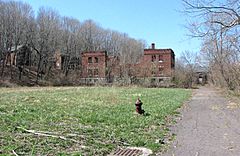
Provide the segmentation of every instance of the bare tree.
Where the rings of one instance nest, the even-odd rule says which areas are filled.
[[[190,31],[192,36],[201,38],[203,42],[201,52],[207,55],[206,59],[208,60],[209,64],[210,73],[209,75],[213,83],[222,87],[226,87],[230,89],[236,89],[236,87],[240,82],[238,77],[240,76],[238,71],[240,59],[239,58],[240,51],[239,50],[239,39],[240,17],[240,0],[210,1],[206,1],[202,0],[196,1],[195,0],[189,1],[183,0],[185,7],[185,13],[189,14],[192,19],[196,19],[191,21],[188,27]]]
[[[10,51],[11,51],[13,37],[12,33],[13,31],[13,27],[11,19],[11,11],[8,3],[6,2],[0,2],[0,8],[1,6],[0,12],[1,16],[0,21],[1,19],[1,39],[0,46],[2,54],[2,69],[1,74],[3,77],[7,57],[10,55]]]
[[[239,83],[238,79],[239,73],[237,72],[239,67],[238,65],[240,61],[239,56],[240,52],[236,47],[236,45],[240,45],[239,44],[238,40],[236,43],[236,39],[234,36],[236,35],[230,36],[225,32],[221,32],[219,33],[215,33],[210,36],[204,40],[202,50],[207,55],[206,59],[210,62],[209,66],[210,70],[210,75],[209,75],[211,79],[214,84],[232,89],[236,86],[233,82],[238,83]]]
[[[91,51],[102,50],[101,47],[102,47],[101,45],[103,42],[103,35],[102,37],[103,30],[100,26],[93,21],[91,20],[86,20],[82,25],[80,32],[81,37],[83,46],[82,50],[85,51]]]
[[[230,0],[220,1],[216,0],[212,1],[198,0],[182,0],[184,4],[185,8],[185,13],[186,13],[192,17],[194,17],[190,19],[196,19],[191,21],[190,22],[190,30],[192,34],[192,35],[196,36],[201,37],[205,35],[210,31],[209,28],[214,25],[218,25],[219,28],[218,31],[226,31],[230,29],[232,29],[240,25],[240,1],[238,0]]]
[[[15,58],[18,49],[16,48],[20,45],[27,44],[28,40],[29,40],[28,35],[28,30],[29,24],[33,19],[33,11],[31,7],[31,6],[26,3],[11,1],[7,1],[9,2],[0,2],[0,7],[2,7],[0,12],[1,20],[1,25],[0,32],[1,40],[0,44],[2,55],[2,61],[4,63],[8,62],[3,60],[7,58],[14,56],[14,58],[9,59],[11,77],[12,77],[12,64],[16,65],[14,64],[16,63],[11,61],[15,60]],[[2,73],[3,75],[5,64],[2,65]],[[14,53],[15,55],[11,55],[11,53]]]
[[[176,61],[174,78],[175,80],[175,82],[178,86],[187,88],[191,88],[195,80],[195,74],[199,65],[199,57],[197,53],[196,52],[184,51],[186,52],[182,52],[180,59],[177,59]]]
[[[33,48],[37,53],[38,57],[37,70],[37,76],[36,81],[38,82],[39,78],[51,68],[53,60],[53,57],[55,53],[59,46],[59,31],[60,23],[59,18],[60,18],[59,14],[55,11],[51,9],[47,8],[40,8],[37,16],[34,34],[35,37],[31,44]]]
[[[4,47],[5,49],[4,45],[5,29],[5,24],[4,26],[5,19],[4,21],[5,17],[4,19],[5,15],[5,4],[4,2],[0,0],[0,66],[2,66],[2,70],[3,68],[5,59],[4,56],[4,50],[5,52]],[[1,76],[3,76],[3,71],[1,72]]]
[[[10,1],[10,6],[12,11],[11,18],[13,20],[12,23],[14,29],[13,34],[13,41],[14,53],[17,54],[18,50],[18,46],[26,45],[30,42],[31,38],[29,36],[29,28],[33,19],[34,19],[33,11],[31,7],[31,6],[26,3]],[[19,64],[18,63],[19,75],[19,79],[21,79],[21,75],[22,71],[24,68],[25,62],[26,62],[28,58],[25,58],[27,59],[20,61],[23,63]],[[14,63],[10,63],[11,71],[11,77],[12,75],[12,64],[17,65]],[[16,55],[14,55],[14,60],[16,59]]]
[[[63,57],[64,59],[62,63],[62,68],[66,77],[68,74],[68,70],[69,72],[70,66],[69,68],[70,63],[76,64],[78,62],[73,62],[73,60],[80,57],[81,47],[81,43],[79,38],[81,25],[79,21],[76,19],[65,17],[62,18],[61,31],[62,31],[61,38],[61,54],[65,57]]]
[[[32,58],[30,59],[33,65],[30,69],[36,71],[36,83],[46,73],[45,77],[50,74],[55,60],[54,56],[58,50],[63,55],[69,56],[63,65],[65,75],[68,75],[69,67],[70,63],[75,59],[80,63],[78,57],[82,51],[93,51],[105,50],[108,52],[108,56],[112,57],[112,63],[108,62],[107,72],[110,78],[116,65],[115,61],[123,60],[118,64],[122,66],[120,74],[131,78],[134,74],[130,64],[135,63],[143,53],[144,41],[140,40],[136,40],[130,37],[126,34],[111,30],[102,28],[100,25],[91,20],[88,20],[81,23],[77,19],[66,17],[60,17],[57,12],[49,8],[40,8],[36,17],[30,5],[26,3],[13,1],[4,1],[0,0],[0,54],[1,74],[3,77],[5,66],[7,61],[6,59],[10,57],[11,53],[17,53],[18,48],[24,46],[23,50],[19,50],[20,54],[26,51],[31,54]],[[24,55],[19,54],[17,65],[19,72],[19,77],[21,80],[22,72],[27,70],[25,65],[29,58]],[[10,67],[12,67],[13,62],[10,62]],[[15,60],[11,58],[10,61]]]

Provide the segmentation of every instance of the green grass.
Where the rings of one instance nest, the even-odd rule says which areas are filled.
[[[177,109],[190,97],[191,93],[189,90],[179,89],[157,89],[130,87],[132,88],[102,87],[61,87],[59,88],[20,88],[12,89],[0,88],[0,155],[9,155],[14,151],[19,155],[106,155],[118,147],[127,146],[134,146],[150,148],[155,152],[159,152],[167,146],[155,141],[169,137],[168,125],[173,121],[169,117],[177,114]],[[135,114],[135,101],[139,95],[143,103],[143,107],[148,115],[143,116]],[[56,138],[48,136],[42,136],[27,132],[21,128],[29,130],[44,131],[41,133],[51,132],[51,135],[64,137],[67,139]]]

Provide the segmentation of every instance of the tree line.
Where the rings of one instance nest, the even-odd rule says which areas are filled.
[[[103,28],[98,24],[92,20],[88,20],[81,22],[77,19],[70,17],[60,16],[58,12],[50,8],[43,7],[39,8],[36,16],[32,7],[27,3],[19,1],[4,1],[0,0],[0,54],[1,74],[3,77],[6,64],[6,59],[14,50],[16,53],[18,45],[26,45],[35,51],[36,57],[31,61],[36,66],[37,80],[40,78],[41,72],[45,71],[46,73],[51,72],[51,70],[54,65],[54,56],[56,52],[60,50],[61,54],[69,56],[68,60],[70,63],[71,58],[78,57],[82,51],[89,51],[106,50],[109,55],[120,57],[123,64],[134,62],[142,55],[145,44],[145,40],[137,40],[128,36],[127,34],[112,30]],[[63,71],[67,77],[67,74],[69,69],[67,63],[66,64]],[[19,70],[24,70],[21,68],[25,68],[24,63],[20,63]],[[13,67],[11,65],[11,72]]]
[[[209,82],[215,85],[233,90],[240,91],[240,28],[240,0],[222,0],[224,1],[216,0],[212,1],[200,0],[182,0],[184,7],[183,11],[189,18],[187,26],[190,36],[199,38],[202,41],[201,50],[197,55],[190,57],[185,57],[186,52],[182,54],[183,62],[190,62],[188,60],[196,60],[195,63],[196,64],[200,57],[203,60],[205,65],[208,69]],[[190,66],[190,70],[195,66]]]

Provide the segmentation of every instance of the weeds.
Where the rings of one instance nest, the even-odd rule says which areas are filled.
[[[190,91],[181,89],[120,88],[112,87],[59,87],[57,88],[19,88],[15,90],[0,88],[0,154],[14,154],[13,151],[20,155],[106,155],[119,146],[136,146],[149,148],[156,152],[162,150],[165,145],[157,140],[164,140],[164,138],[169,137],[169,131],[167,125],[173,121],[169,119],[169,115],[173,116],[181,105],[190,95]],[[135,107],[134,103],[139,95],[143,103],[143,107],[148,115],[143,116],[135,114]]]

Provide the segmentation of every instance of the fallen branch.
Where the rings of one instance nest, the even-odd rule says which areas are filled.
[[[22,127],[17,127],[17,128],[29,133],[31,133],[35,135],[47,137],[58,138],[63,140],[67,140],[65,141],[69,140],[76,143],[80,143],[80,142],[74,139],[67,138],[63,136],[58,135],[54,135],[52,134],[56,134],[58,133],[49,132],[37,131],[33,130],[29,130]],[[85,146],[81,146],[82,148],[86,148]]]
[[[18,155],[13,149],[12,152],[15,156],[19,156]]]

